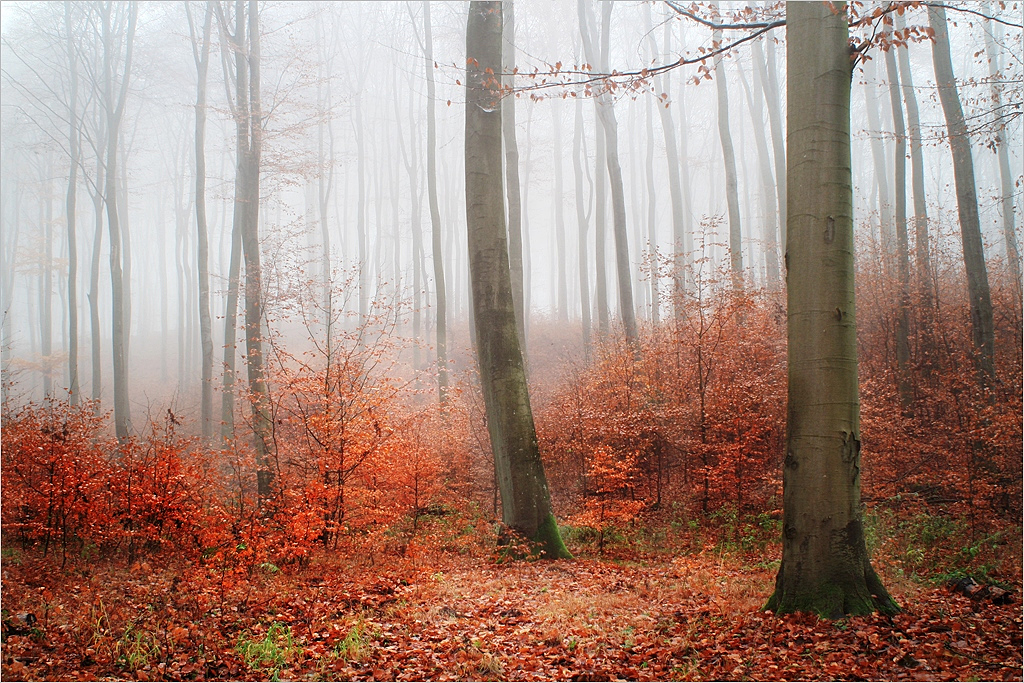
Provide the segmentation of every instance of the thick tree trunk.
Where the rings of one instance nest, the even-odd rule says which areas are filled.
[[[777,612],[811,611],[833,619],[850,614],[898,611],[870,564],[865,544],[860,496],[860,436],[854,284],[853,200],[850,146],[850,112],[851,62],[848,21],[843,6],[838,13],[823,3],[790,3],[787,8],[788,77],[788,187],[794,190],[788,200],[788,376],[787,453],[784,466],[783,558],[767,608]]]
[[[729,119],[729,104],[726,71],[720,52],[713,58],[717,97],[717,116],[719,136],[722,149],[725,170],[726,192],[729,228],[730,267],[732,278],[732,286],[735,291],[742,291],[744,284],[742,249],[742,235],[738,193],[738,180]],[[719,45],[722,41],[722,30],[715,30],[713,41]],[[717,15],[719,3],[715,0],[712,4]]]
[[[896,63],[895,47],[885,52],[886,71],[889,83],[889,93],[896,140],[894,161],[895,177],[895,190],[894,194],[898,284],[896,345],[897,365],[897,385],[901,406],[905,412],[913,405],[913,390],[910,377],[909,316],[910,296],[909,247],[906,205],[906,127],[904,121],[899,75]],[[886,29],[891,35],[891,27]]]
[[[465,165],[470,266],[481,379],[505,525],[528,539],[550,559],[568,557],[554,518],[535,431],[513,307],[501,180],[502,162],[501,106],[498,76],[501,66],[501,2],[471,2],[467,30]]]
[[[995,380],[994,355],[994,327],[992,306],[980,224],[971,145],[957,89],[950,54],[949,40],[944,8],[940,5],[929,5],[928,14],[934,38],[932,49],[933,61],[939,97],[946,121],[948,138],[952,153],[958,210],[967,279],[975,359],[980,381],[986,385]]]
[[[428,199],[431,221],[432,256],[435,285],[436,317],[436,344],[439,400],[441,404],[445,405],[448,386],[447,325],[447,291],[445,279],[444,256],[442,249],[441,219],[439,210],[437,185],[435,92],[432,32],[430,21],[430,0],[424,0],[425,71],[427,83],[427,173]]]

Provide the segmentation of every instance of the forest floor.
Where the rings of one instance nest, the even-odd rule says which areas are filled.
[[[2,593],[6,635],[2,650],[2,680],[82,680],[105,679],[170,680],[459,680],[1022,680],[1022,610],[1019,584],[1006,606],[969,598],[937,585],[900,578],[882,568],[882,577],[905,612],[894,617],[871,616],[828,621],[808,615],[778,616],[760,610],[773,587],[775,549],[761,557],[702,550],[674,556],[498,563],[483,558],[428,551],[415,558],[379,555],[357,562],[321,557],[301,566],[258,565],[244,573],[154,556],[132,565],[94,560],[61,567],[55,559],[5,552]]]

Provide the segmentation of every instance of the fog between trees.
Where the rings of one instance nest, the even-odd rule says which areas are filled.
[[[223,403],[225,366],[235,358],[237,388],[246,382],[244,319],[261,320],[264,341],[301,351],[333,324],[389,334],[414,341],[400,354],[401,373],[436,372],[436,351],[446,345],[454,373],[471,366],[463,126],[465,111],[465,3],[432,3],[426,29],[424,3],[259,3],[258,20],[242,24],[258,29],[259,88],[238,87],[252,64],[237,60],[231,44],[240,5],[190,3],[192,29],[183,3],[73,3],[4,3],[2,11],[2,343],[5,398],[17,402],[51,396],[99,399],[102,410],[115,409],[115,382],[121,381],[133,423],[168,406],[196,432],[216,433],[235,413]],[[581,86],[537,87],[579,80],[576,69],[628,72],[699,56],[717,39],[712,30],[659,3],[586,3],[592,34],[582,38],[576,2],[515,2],[514,36],[505,35],[507,64],[515,64],[514,142],[506,130],[505,151],[518,166],[524,321],[529,345],[557,343],[560,354],[575,357],[598,335],[671,318],[673,289],[688,284],[671,266],[707,256],[704,274],[741,263],[742,270],[717,286],[782,287],[785,189],[779,187],[786,84],[785,29],[777,29],[712,61],[679,67],[646,82],[588,94]],[[961,252],[954,173],[929,42],[912,42],[887,56],[875,46],[854,73],[852,99],[854,204],[858,259],[887,259],[897,251],[897,178],[903,178],[906,214],[928,213],[932,252]],[[971,142],[984,255],[987,262],[1015,262],[1008,211],[1020,225],[1022,156],[1020,7],[984,8],[1011,25],[948,9],[951,55]],[[245,307],[248,259],[231,251],[242,99],[257,94],[258,140],[258,240],[241,251],[260,257],[260,300]],[[914,93],[922,145],[919,170],[894,168],[897,126],[889,100],[896,68],[905,98]],[[207,23],[210,37],[205,98],[205,192],[197,195],[197,77]],[[621,190],[597,158],[608,151],[597,137],[601,107],[614,114]],[[208,277],[210,319],[205,374],[201,292]],[[569,331],[553,342],[530,335],[546,319]],[[915,8],[899,20],[909,27],[928,27],[927,12]],[[207,248],[197,227],[197,196],[203,198]],[[240,289],[231,312],[232,268],[240,268]],[[203,385],[214,417],[202,426]],[[615,254],[627,255],[628,276],[620,278]],[[724,130],[731,133],[732,160],[722,155]],[[723,15],[742,9],[739,3],[721,3]],[[208,275],[202,273],[200,249],[207,251]],[[909,225],[911,248],[923,238]],[[111,333],[120,317],[124,340]],[[779,10],[757,4],[758,16]]]

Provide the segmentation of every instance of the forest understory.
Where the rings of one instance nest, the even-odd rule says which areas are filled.
[[[778,616],[760,610],[772,589],[780,549],[768,524],[710,522],[681,529],[636,530],[637,538],[621,538],[598,554],[593,543],[570,542],[576,560],[495,562],[469,516],[453,513],[432,518],[404,548],[353,559],[322,551],[301,564],[240,566],[214,561],[186,563],[172,553],[153,554],[134,564],[74,560],[61,569],[59,558],[5,551],[3,591],[6,637],[3,646],[3,680],[269,680],[1021,680],[1020,539],[1015,536],[960,549],[954,533],[922,549],[919,531],[939,521],[924,517],[897,523],[900,532],[875,551],[875,564],[904,612],[892,618],[877,615],[828,621],[809,614]],[[1006,596],[973,598],[950,589],[949,577],[984,568],[990,579],[1014,591]],[[915,553],[946,548],[943,557],[972,559],[949,574],[916,575]],[[643,551],[656,536],[660,550]]]

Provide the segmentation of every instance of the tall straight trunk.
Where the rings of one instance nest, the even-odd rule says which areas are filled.
[[[78,297],[77,293],[78,267],[76,221],[78,167],[80,163],[80,127],[77,109],[78,78],[75,46],[71,15],[72,7],[70,0],[65,0],[64,5],[66,48],[68,56],[69,84],[68,114],[69,170],[65,209],[67,232],[68,260],[67,301],[68,309],[68,372],[69,384],[68,389],[71,406],[77,406],[80,400],[78,364]]]
[[[194,144],[196,172],[195,183],[195,198],[197,243],[198,306],[199,312],[201,351],[201,433],[204,441],[209,442],[213,437],[213,354],[212,320],[210,303],[209,246],[206,203],[206,161],[205,157],[206,91],[212,28],[213,7],[211,2],[207,2],[201,40],[198,45],[188,2],[186,3],[195,65],[197,70],[196,111]]]
[[[912,191],[914,212],[913,219],[915,231],[915,256],[917,287],[921,301],[921,325],[927,348],[931,348],[930,340],[933,323],[933,300],[931,280],[930,241],[926,199],[921,127],[918,103],[911,72],[908,47],[904,46],[898,49],[899,74],[906,108],[911,161]],[[905,21],[903,15],[896,15],[896,29],[903,30]]]
[[[1004,242],[1006,257],[1016,290],[1018,306],[1021,304],[1022,288],[1021,254],[1016,234],[1014,204],[1014,176],[1011,170],[1005,128],[1001,127],[996,130],[995,142],[1000,178],[1000,201]],[[984,32],[988,67],[991,84],[992,105],[994,109],[999,110],[1003,103],[1002,93],[1004,86],[999,83],[1001,68],[1000,60],[1001,54],[995,49],[995,40],[992,30],[1001,30],[1001,25],[989,20]]]
[[[584,199],[583,180],[584,170],[587,166],[586,152],[583,146],[584,138],[583,107],[582,98],[575,98],[575,119],[573,143],[574,186],[577,221],[577,232],[578,270],[581,301],[582,329],[582,338],[585,352],[588,356],[592,331],[587,234],[590,217],[590,208],[593,197],[593,182],[590,183],[590,196]]]
[[[426,151],[428,200],[431,222],[432,255],[435,286],[436,316],[436,344],[439,400],[442,405],[446,403],[448,384],[447,328],[447,292],[445,279],[444,256],[442,249],[442,228],[438,201],[437,178],[435,92],[432,32],[430,17],[430,0],[424,0],[424,61],[427,84],[427,147]]]
[[[648,96],[646,103],[646,159],[645,157],[647,188],[647,222],[646,226],[648,277],[650,284],[651,306],[651,322],[656,329],[660,322],[660,298],[657,251],[656,183],[654,168],[654,150],[653,115],[651,98]]]
[[[241,233],[242,248],[245,264],[245,303],[246,355],[256,457],[257,479],[257,492],[261,502],[270,498],[273,473],[270,460],[272,432],[269,390],[264,370],[262,342],[262,317],[263,297],[259,237],[260,172],[263,116],[260,92],[260,32],[257,0],[248,0],[248,51],[246,63],[239,63],[239,71],[247,66],[249,72],[247,114],[242,120],[247,129],[240,134],[248,138],[239,156],[242,179],[240,199],[235,208],[244,214]],[[243,93],[239,91],[238,101],[243,103]],[[241,27],[241,11],[237,18]]]
[[[776,612],[814,612],[829,618],[880,611],[891,614],[898,611],[869,562],[864,535],[860,494],[860,435],[854,283],[853,198],[850,146],[851,69],[848,21],[843,3],[837,3],[839,11],[823,3],[789,3],[787,9],[788,83],[788,187],[793,190],[788,200],[790,239],[788,243],[788,380],[787,445],[783,479],[783,553],[774,592],[766,607]]]
[[[676,260],[676,267],[681,284],[685,288],[688,276],[687,267],[691,262],[691,257],[694,251],[693,236],[693,224],[694,206],[689,172],[688,133],[687,129],[688,121],[685,105],[685,96],[686,90],[685,83],[681,83],[679,90],[678,104],[679,114],[679,150],[680,182],[682,194],[683,218],[682,253]],[[677,299],[675,312],[677,319],[681,318],[683,307],[683,296]]]
[[[730,128],[728,92],[726,70],[720,52],[713,59],[716,87],[718,112],[717,116],[719,136],[722,149],[725,172],[725,182],[729,229],[730,266],[733,289],[737,291],[743,291],[742,235],[738,191],[738,181],[735,158]],[[722,41],[722,30],[714,30],[713,41],[719,45]],[[712,4],[718,14],[718,0]]]
[[[421,186],[418,173],[416,126],[410,126],[410,142],[407,154],[401,130],[402,119],[398,111],[398,98],[395,97],[396,119],[399,123],[398,132],[399,145],[409,178],[410,219],[412,238],[413,283],[412,290],[412,317],[413,337],[417,342],[413,346],[413,368],[418,372],[421,368],[421,347],[417,340],[421,339],[422,318],[421,293],[423,286],[423,264],[424,260],[422,240],[421,215]],[[415,121],[412,97],[409,101],[408,121]]]
[[[975,359],[982,384],[988,385],[995,379],[994,356],[994,330],[993,313],[979,217],[975,179],[970,141],[955,80],[950,54],[949,40],[944,7],[931,4],[928,9],[929,20],[933,33],[932,55],[939,97],[946,121],[948,139],[952,153],[958,210],[967,279]]]
[[[128,153],[130,145],[134,143],[134,131],[130,141],[125,140],[123,127],[121,131],[122,139],[118,146],[120,156],[116,200],[119,204],[120,235],[122,244],[121,249],[123,276],[123,310],[125,337],[124,344],[124,355],[126,368],[130,365],[132,334],[132,271],[133,267],[132,258],[133,254],[131,243],[130,214],[128,208]],[[137,132],[137,118],[134,123]]]
[[[502,123],[505,157],[505,183],[508,221],[509,255],[515,313],[522,349],[526,349],[524,298],[523,227],[522,191],[519,174],[519,153],[516,130],[515,97],[507,97],[503,103],[502,112]],[[502,78],[503,84],[508,89],[514,87],[515,46],[514,3],[510,0],[503,0]]]
[[[786,219],[787,215],[787,199],[785,137],[782,125],[781,103],[775,57],[775,45],[773,40],[767,39],[767,49],[763,51],[760,40],[752,42],[752,54],[756,71],[755,84],[760,83],[767,109],[772,142],[775,177],[775,185],[779,226],[779,239],[784,255],[787,235]]]
[[[43,171],[45,175],[41,211],[41,217],[44,239],[44,251],[42,268],[40,272],[40,296],[41,300],[40,327],[41,351],[43,358],[43,396],[49,398],[53,396],[52,332],[53,257],[53,162],[51,153],[47,153]]]
[[[190,293],[187,286],[186,268],[187,250],[185,241],[189,218],[188,209],[183,196],[187,191],[184,180],[184,157],[180,166],[176,160],[173,170],[174,176],[172,183],[174,194],[175,252],[175,264],[177,288],[177,347],[178,375],[177,382],[179,390],[183,392],[187,381],[187,316],[186,299]],[[187,153],[184,144],[181,151],[183,158]]]
[[[95,193],[92,197],[94,216],[94,232],[91,256],[90,285],[89,293],[91,362],[91,398],[94,402],[94,409],[99,415],[100,407],[99,402],[102,395],[102,336],[99,306],[100,261],[103,231],[103,202],[105,173],[102,173],[102,154],[97,154],[96,182]]]
[[[608,306],[606,242],[606,192],[608,180],[607,140],[601,120],[600,110],[603,106],[599,98],[595,98],[596,127],[595,164],[595,245],[596,279],[595,293],[599,335],[604,339],[610,332],[610,319]],[[578,18],[585,59],[592,64],[597,64],[599,70],[604,71],[605,52],[598,54],[594,41],[598,39],[596,23],[588,4],[580,0],[577,4]]]
[[[13,327],[11,318],[14,302],[15,267],[21,232],[20,206],[21,202],[21,182],[16,178],[4,185],[12,189],[10,193],[14,219],[9,231],[5,230],[2,236],[4,240],[0,249],[0,296],[2,296],[2,307],[0,307],[0,403],[8,398],[8,390],[11,385],[11,378],[9,374],[13,357]]]
[[[357,226],[358,252],[359,322],[361,339],[368,320],[369,284],[368,274],[369,264],[367,258],[367,238],[366,211],[367,195],[365,183],[366,173],[365,162],[364,141],[365,133],[362,116],[361,93],[358,93],[353,106],[355,115],[353,121],[357,152]]]
[[[533,117],[529,116],[527,120],[525,135],[526,145],[526,152],[522,167],[522,237],[523,273],[523,304],[524,310],[522,343],[521,344],[524,360],[528,361],[528,342],[530,326],[529,313],[532,309],[532,266],[530,245],[529,210],[530,203],[528,199],[530,186],[530,175],[532,168],[531,154],[532,150],[532,139],[531,132]]]
[[[633,298],[626,224],[626,213],[622,173],[618,152],[618,129],[612,101],[608,93],[599,93],[596,99],[597,117],[603,130],[608,176],[610,183],[613,213],[613,229],[619,305],[626,338],[629,343],[634,344],[638,337]],[[589,63],[597,63],[602,70],[606,69],[612,3],[605,0],[602,5],[602,22],[600,56],[595,50],[592,38],[597,32],[595,19],[590,15],[589,7],[583,0],[579,0],[578,8],[585,55]]]
[[[557,286],[557,319],[564,324],[569,320],[568,304],[568,280],[567,273],[568,255],[566,251],[566,231],[564,217],[562,153],[562,131],[561,98],[554,98],[552,102],[553,143],[554,155],[553,163],[554,167],[554,225],[557,249],[557,264],[556,268]]]
[[[672,275],[673,283],[673,300],[675,304],[674,313],[678,316],[682,315],[682,300],[686,250],[684,246],[685,242],[684,206],[680,176],[680,160],[670,105],[672,84],[670,71],[656,77],[655,86],[659,94],[666,98],[665,102],[658,102],[658,109],[665,145],[668,168],[668,175],[672,222],[672,251],[674,263]],[[659,52],[653,32],[650,28],[650,7],[644,4],[645,25],[652,55]],[[666,53],[671,53],[670,41],[671,37],[670,21],[664,24],[664,49]]]
[[[228,288],[225,307],[223,370],[222,380],[221,431],[222,441],[227,442],[234,439],[234,418],[235,380],[237,356],[237,323],[241,260],[241,229],[237,219],[233,218],[232,223],[228,272]]]
[[[607,170],[606,140],[600,123],[595,116],[595,169],[594,173],[595,191],[595,210],[594,214],[596,283],[595,292],[599,336],[604,340],[610,333],[610,315],[608,301],[606,238],[607,234],[606,221],[608,177]]]
[[[753,92],[747,81],[742,69],[738,71],[752,119],[758,160],[758,171],[761,184],[761,194],[765,208],[762,220],[762,230],[766,283],[767,288],[777,292],[781,286],[778,255],[778,245],[776,237],[776,227],[777,205],[772,195],[774,182],[765,132],[763,126],[763,117],[761,84],[756,67],[753,72],[754,85]]]
[[[899,291],[897,306],[896,350],[897,354],[897,384],[901,405],[904,410],[909,410],[913,402],[913,390],[910,379],[909,320],[910,292],[909,247],[906,206],[906,127],[904,121],[899,75],[896,62],[895,48],[885,51],[886,72],[889,83],[889,93],[896,140],[894,161],[895,187],[895,220],[897,251],[897,267]],[[887,27],[887,32],[891,33],[891,28]]]
[[[888,265],[895,241],[895,235],[892,223],[892,205],[889,192],[890,187],[885,156],[885,147],[883,142],[881,118],[879,114],[878,77],[874,60],[869,60],[864,64],[865,80],[864,90],[869,130],[868,133],[871,137],[871,149],[875,173],[878,184],[880,236],[880,245],[883,257],[883,264]]]
[[[332,307],[331,283],[332,279],[330,258],[331,254],[331,233],[329,227],[329,201],[332,193],[335,168],[335,142],[333,124],[332,72],[333,56],[327,57],[322,52],[326,36],[321,34],[316,46],[319,52],[318,69],[326,69],[326,76],[321,70],[317,83],[318,112],[317,143],[318,158],[317,191],[321,248],[321,305],[326,318],[325,325],[331,325]],[[322,18],[318,16],[318,27],[322,29]],[[321,86],[326,91],[321,99]]]
[[[105,188],[104,198],[110,243],[110,263],[112,302],[112,342],[115,434],[122,445],[127,441],[130,429],[130,408],[128,394],[128,370],[126,360],[126,336],[123,270],[122,240],[118,208],[118,164],[120,133],[129,79],[137,9],[133,2],[128,5],[127,32],[125,39],[125,55],[119,90],[115,98],[113,53],[116,29],[112,26],[111,3],[101,7],[102,37],[104,47],[103,62],[104,87],[103,94],[106,119],[106,143]]]
[[[246,66],[245,42],[244,4],[242,0],[235,0],[236,27],[234,35],[229,32],[228,21],[220,3],[215,4],[221,31],[225,38],[222,45],[230,44],[234,54],[234,77],[237,89],[233,94],[227,86],[231,81],[228,60],[224,61],[224,79],[228,101],[231,105],[236,125],[236,156],[235,199],[233,205],[229,263],[227,272],[228,284],[225,313],[221,419],[222,425],[222,440],[226,443],[235,438],[234,413],[237,353],[237,322],[242,251],[242,233],[245,217],[239,199],[243,190],[243,153],[247,138],[245,118],[248,98],[248,72]]]

